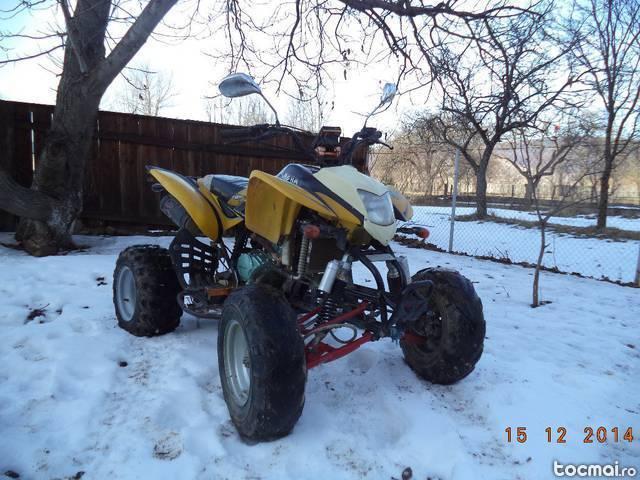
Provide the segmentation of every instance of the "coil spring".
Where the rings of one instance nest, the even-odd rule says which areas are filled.
[[[236,236],[235,241],[232,253],[231,255],[233,259],[237,259],[244,248],[246,247],[249,236],[248,232],[244,229],[237,233]]]
[[[337,310],[338,306],[336,300],[330,296],[325,299],[322,308],[318,315],[319,315],[320,321],[323,322],[333,319],[337,316]]]
[[[309,248],[309,239],[304,235],[302,238],[299,257],[298,261],[297,272],[298,276],[303,276],[306,272],[308,256]]]

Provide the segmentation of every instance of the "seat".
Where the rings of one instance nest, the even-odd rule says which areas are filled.
[[[218,198],[219,203],[225,215],[231,219],[239,215],[243,217],[245,204],[245,194],[249,179],[245,177],[228,175],[219,175],[209,174],[199,180],[206,189]]]
[[[215,174],[209,174],[202,178],[204,185],[208,188],[210,192],[222,197],[225,202],[229,202],[232,197],[241,191],[247,188],[249,179],[245,177],[229,175]]]

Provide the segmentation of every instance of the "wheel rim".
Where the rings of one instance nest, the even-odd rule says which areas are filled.
[[[137,293],[134,274],[129,267],[125,266],[119,271],[116,281],[116,301],[118,308],[118,310],[123,320],[127,321],[131,321],[135,312],[136,298]]]
[[[224,346],[224,358],[225,374],[227,378],[230,392],[234,402],[239,406],[244,406],[248,401],[251,382],[251,367],[248,343],[242,327],[239,322],[235,320],[231,320],[228,325],[226,330]]]

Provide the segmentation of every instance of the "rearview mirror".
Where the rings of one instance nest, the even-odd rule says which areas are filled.
[[[380,106],[384,105],[391,102],[397,93],[397,89],[395,84],[391,83],[385,83],[382,93],[380,101]]]
[[[224,78],[219,84],[218,88],[222,95],[228,98],[233,98],[240,97],[252,94],[257,94],[261,96],[274,113],[276,125],[280,125],[277,112],[273,106],[263,94],[259,86],[252,77],[244,73],[233,73]]]
[[[231,98],[240,97],[256,93],[262,95],[261,89],[252,77],[244,73],[235,73],[229,75],[222,80],[219,85],[219,90],[224,97]]]
[[[380,103],[366,116],[363,128],[366,127],[368,121],[370,117],[377,114],[387,110],[390,105],[397,92],[396,84],[390,83],[385,83],[380,99]],[[389,104],[388,108],[381,108],[388,104]]]

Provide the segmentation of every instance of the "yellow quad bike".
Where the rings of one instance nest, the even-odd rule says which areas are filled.
[[[277,176],[254,170],[248,178],[209,174],[196,180],[162,168],[148,167],[157,182],[155,189],[161,192],[160,208],[180,228],[168,249],[152,246],[132,246],[120,253],[114,273],[114,303],[119,326],[137,336],[155,336],[176,329],[183,311],[199,317],[221,317],[218,336],[219,375],[230,416],[242,438],[253,441],[274,439],[289,434],[302,413],[307,370],[342,357],[367,342],[388,338],[399,341],[407,364],[423,379],[437,384],[451,384],[469,375],[482,354],[485,329],[482,305],[470,281],[454,271],[428,268],[411,275],[406,257],[394,255],[389,243],[397,232],[427,237],[427,230],[416,226],[397,227],[398,221],[409,222],[413,210],[403,196],[352,167],[351,156],[358,147],[380,143],[381,132],[366,126],[341,148],[339,128],[323,127],[310,149],[305,147],[294,129],[279,125],[276,113],[276,124],[227,129],[225,136],[235,142],[259,142],[278,135],[289,135],[311,164],[289,164]],[[262,92],[250,76],[234,73],[220,83],[220,93],[230,98]],[[359,261],[372,276],[374,288],[353,281],[352,265]],[[395,85],[386,84],[380,103],[369,116],[389,105],[395,93]],[[386,266],[385,276],[377,266]]]

